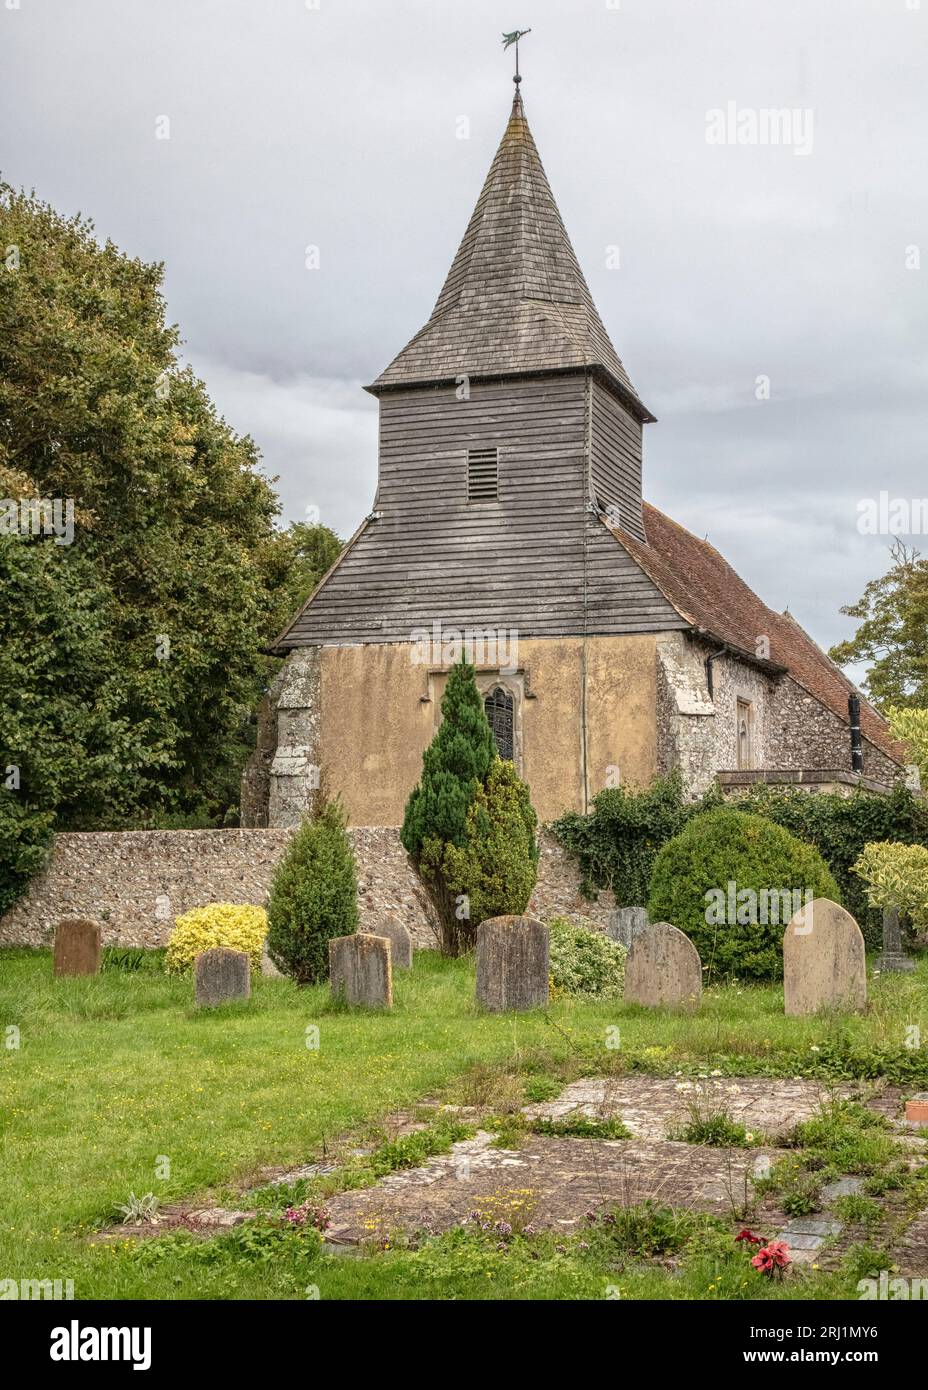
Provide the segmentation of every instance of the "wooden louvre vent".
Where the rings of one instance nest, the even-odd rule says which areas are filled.
[[[467,494],[469,502],[498,501],[498,448],[469,450],[467,457]]]

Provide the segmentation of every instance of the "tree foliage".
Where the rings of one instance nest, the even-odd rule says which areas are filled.
[[[867,692],[878,706],[928,707],[928,561],[898,540],[891,550],[892,563],[886,574],[870,582],[857,602],[842,609],[843,614],[861,620],[854,637],[833,647],[829,655],[842,666],[852,662],[867,662],[870,668],[865,683]]]
[[[66,828],[221,822],[235,817],[241,766],[248,752],[248,717],[272,671],[264,647],[289,617],[338,541],[324,528],[277,528],[278,501],[251,438],[237,435],[217,413],[202,382],[178,360],[179,330],[166,322],[161,267],[125,255],[81,217],[65,218],[35,196],[0,187],[0,438],[0,498],[74,500],[73,544],[16,529],[16,509],[5,508],[0,565],[4,676],[0,690],[0,763],[23,768],[20,788],[0,784],[0,894],[17,891],[51,822]]]

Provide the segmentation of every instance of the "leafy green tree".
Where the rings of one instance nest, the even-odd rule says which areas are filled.
[[[250,437],[235,434],[216,411],[202,383],[178,361],[179,331],[165,320],[161,265],[144,263],[97,239],[91,222],[63,216],[34,197],[0,184],[0,242],[7,252],[0,270],[0,472],[7,481],[0,497],[74,499],[74,544],[57,546],[49,537],[16,538],[20,565],[42,566],[47,600],[35,593],[37,622],[54,623],[53,609],[80,569],[101,634],[84,655],[79,649],[92,618],[88,611],[71,642],[61,632],[53,664],[24,630],[14,657],[25,680],[43,684],[40,704],[15,703],[7,682],[0,690],[0,723],[19,725],[19,741],[38,744],[46,721],[39,705],[62,710],[75,692],[87,690],[87,662],[94,663],[97,725],[75,715],[70,723],[72,771],[37,762],[29,779],[38,799],[36,779],[53,778],[39,798],[62,825],[216,823],[235,817],[250,714],[273,668],[263,649],[292,613],[293,558],[299,554],[308,580],[314,537],[277,529],[279,504]],[[100,775],[96,739],[106,723],[119,785]],[[106,792],[98,797],[64,794],[80,781],[80,767]],[[127,754],[120,754],[125,730],[132,730]],[[31,549],[43,551],[42,560],[24,558]]]
[[[880,707],[928,707],[928,560],[898,541],[891,547],[892,563],[886,574],[870,582],[857,602],[841,609],[843,613],[861,621],[854,637],[833,647],[829,654],[836,663],[867,662],[870,667],[865,684],[868,693]]]
[[[124,711],[121,679],[109,649],[109,596],[90,563],[72,547],[59,547],[40,541],[0,536],[0,610],[5,624],[0,647],[0,912],[11,906],[43,862],[53,826],[91,828],[110,823],[114,814],[132,815],[139,770],[147,760],[143,742]]]
[[[267,951],[275,964],[302,986],[328,979],[328,940],[356,932],[358,922],[356,860],[347,831],[346,814],[337,799],[324,804],[315,819],[305,821],[290,842],[274,877],[268,903]]]
[[[341,553],[344,545],[338,535],[330,528],[320,524],[292,523],[283,534],[281,550],[286,562],[285,584],[287,610],[284,617],[284,623],[297,612]]]

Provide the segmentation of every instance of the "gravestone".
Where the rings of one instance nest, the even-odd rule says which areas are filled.
[[[248,953],[227,948],[211,948],[197,955],[195,962],[195,1007],[210,1007],[233,1000],[250,998],[251,990],[251,962]]]
[[[383,919],[379,931],[365,934],[371,934],[390,939],[392,950],[391,959],[393,968],[410,968],[412,964],[413,943],[411,935],[405,926],[394,916],[388,916]]]
[[[646,908],[638,906],[620,908],[608,912],[606,922],[606,935],[629,950],[636,937],[648,926],[648,913]]]
[[[64,919],[58,925],[54,938],[53,970],[54,976],[88,975],[98,974],[101,968],[102,932],[100,924],[90,920],[80,919]]]
[[[699,1008],[702,990],[702,964],[696,947],[684,933],[669,923],[661,922],[646,926],[634,939],[626,961],[624,996],[625,1002],[654,1006]]]
[[[798,911],[787,926],[783,941],[784,961],[784,1000],[786,1015],[814,1014],[823,1009],[862,1010],[867,1000],[865,949],[864,939],[856,920],[843,907],[825,898],[817,898]]]
[[[329,943],[329,969],[331,989],[334,997],[343,996],[349,1003],[375,1007],[392,1008],[392,945],[388,937],[364,933],[355,934],[331,939]]]
[[[909,972],[915,970],[915,962],[904,952],[900,909],[896,907],[883,908],[883,950],[876,963],[876,968],[882,972]]]
[[[549,931],[541,922],[526,916],[502,916],[482,921],[477,931],[476,968],[476,995],[478,1003],[490,1011],[524,1010],[546,1005],[549,997]]]

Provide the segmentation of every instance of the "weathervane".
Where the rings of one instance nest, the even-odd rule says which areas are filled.
[[[518,43],[520,39],[532,31],[531,29],[521,30],[517,30],[503,34],[502,40],[504,51],[514,44],[515,48],[516,67],[514,81],[517,85],[522,81],[519,71]]]

